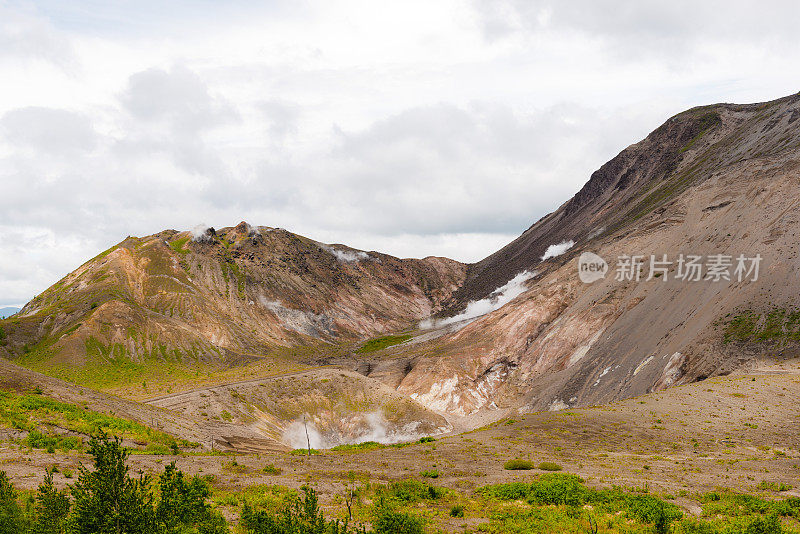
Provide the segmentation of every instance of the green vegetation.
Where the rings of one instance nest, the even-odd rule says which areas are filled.
[[[404,504],[415,503],[438,500],[444,496],[445,492],[442,488],[436,487],[428,483],[415,480],[403,480],[401,481],[392,482],[387,486],[383,486],[376,488],[377,495],[386,502],[398,504]]]
[[[531,461],[519,459],[508,460],[504,465],[504,469],[509,470],[529,470],[534,469],[534,465]]]
[[[487,501],[482,507],[489,509],[490,522],[479,527],[480,532],[501,533],[592,532],[592,525],[601,525],[604,532],[712,534],[776,534],[794,532],[781,525],[781,518],[798,518],[800,514],[800,497],[772,501],[749,495],[713,492],[702,496],[703,520],[683,516],[678,507],[642,489],[626,489],[618,487],[596,489],[588,488],[578,476],[551,472],[530,483],[519,482],[486,486],[478,489],[477,493]],[[495,507],[492,502],[525,501],[529,507]]]
[[[263,467],[261,471],[264,473],[271,475],[280,475],[282,472],[282,470],[272,464],[268,464]]]
[[[90,470],[82,465],[77,481],[66,490],[56,491],[53,485],[52,472],[48,472],[34,499],[21,506],[19,496],[10,483],[5,473],[0,471],[0,533],[29,534],[103,534],[124,533],[151,534],[221,534],[229,532],[225,519],[207,503],[211,493],[206,483],[197,477],[187,477],[171,463],[157,479],[144,475],[137,478],[130,477],[126,463],[128,455],[118,438],[111,440],[103,433],[89,441],[89,452],[93,459],[94,468]]]
[[[254,511],[246,501],[241,514],[241,523],[246,534],[346,534],[350,532],[363,532],[363,530],[352,530],[348,528],[347,522],[341,522],[337,520],[326,520],[323,513],[319,508],[318,498],[315,491],[310,486],[304,486],[300,489],[304,495],[300,496],[294,493],[288,494],[283,504],[277,513],[264,510]]]
[[[96,338],[91,336],[84,342],[87,360],[84,365],[53,364],[50,360],[51,352],[45,347],[39,347],[17,359],[16,363],[47,375],[94,389],[106,390],[144,383],[152,387],[159,384],[170,383],[180,380],[193,380],[197,378],[198,371],[204,373],[211,372],[214,368],[201,362],[195,353],[170,350],[164,344],[152,343],[152,352],[142,354],[142,361],[132,361],[125,345],[121,343],[105,344]],[[142,349],[146,343],[141,343]]]
[[[185,237],[173,241],[169,243],[170,248],[176,253],[184,255],[189,253],[190,251],[183,248],[188,241],[190,237]]]
[[[562,470],[562,466],[558,464],[551,462],[541,462],[538,467],[540,470],[547,471],[558,471]]]
[[[161,444],[166,447],[175,442],[171,436],[138,423],[92,411],[87,408],[54,400],[36,393],[20,394],[0,390],[0,425],[30,432],[22,443],[33,448],[69,450],[82,447],[80,439],[74,436],[51,435],[41,431],[40,427],[54,426],[86,435],[94,434],[103,431],[150,444]]]
[[[359,443],[351,444],[345,444],[336,446],[330,449],[331,451],[342,452],[356,452],[373,450],[380,449],[387,447],[386,445],[373,441],[368,441]]]
[[[368,353],[377,351],[395,345],[399,344],[411,339],[411,335],[403,334],[405,335],[390,335],[374,338],[368,341],[358,349],[355,351],[358,353]]]
[[[464,509],[463,505],[455,505],[451,507],[449,514],[452,517],[463,518],[464,516]]]
[[[726,343],[730,342],[783,343],[794,341],[800,341],[800,310],[794,309],[775,308],[767,312],[757,312],[750,310],[746,310],[731,317],[726,317],[724,324],[723,341]]]
[[[439,477],[439,471],[435,469],[431,469],[433,470],[428,470],[421,472],[421,476],[427,478],[435,479]]]
[[[300,448],[292,450],[290,454],[302,456],[303,455],[316,455],[320,454],[320,451],[316,449],[312,448],[311,449],[305,448]]]
[[[55,452],[55,450],[66,451],[79,449],[83,443],[79,437],[73,436],[47,435],[35,429],[30,431],[28,435],[22,442],[26,446],[36,449],[44,449],[51,453]]]

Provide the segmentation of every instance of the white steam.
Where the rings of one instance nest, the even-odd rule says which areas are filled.
[[[343,263],[350,263],[372,259],[366,252],[360,251],[339,250],[334,248],[331,246],[322,244],[321,248],[334,256],[339,261]]]
[[[282,439],[283,443],[295,449],[305,449],[310,441],[310,447],[316,449],[326,449],[345,444],[352,444],[373,441],[385,444],[389,444],[416,440],[424,435],[418,432],[420,422],[412,422],[400,427],[392,425],[383,415],[380,411],[366,413],[358,413],[335,422],[331,428],[322,428],[314,417],[306,416],[306,422],[301,418],[290,423],[283,432]]]
[[[540,261],[544,261],[549,258],[558,256],[564,253],[572,247],[576,243],[572,240],[565,240],[560,243],[549,246],[542,257]]]
[[[259,303],[274,314],[280,321],[283,326],[300,333],[314,337],[320,337],[324,335],[330,335],[334,333],[334,325],[332,320],[326,314],[316,314],[286,307],[280,301],[273,301],[268,299],[262,295],[258,295],[258,299]]]
[[[526,291],[525,282],[530,279],[536,276],[537,272],[524,271],[516,275],[516,276],[504,285],[498,288],[491,294],[487,298],[476,301],[470,301],[463,312],[455,316],[442,319],[426,319],[420,323],[420,328],[425,329],[436,328],[463,321],[471,320],[489,313],[500,308]]]
[[[190,231],[192,237],[192,241],[197,242],[202,242],[209,241],[212,239],[208,233],[210,227],[203,223],[197,225],[193,228]]]

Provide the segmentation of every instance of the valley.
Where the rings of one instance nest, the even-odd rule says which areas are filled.
[[[0,324],[1,461],[14,486],[26,491],[37,488],[46,469],[57,468],[55,483],[63,488],[86,456],[85,444],[97,431],[115,433],[132,452],[129,462],[135,471],[152,472],[172,460],[186,473],[204,478],[215,494],[214,506],[234,525],[247,498],[276,508],[287,493],[309,483],[318,491],[328,515],[343,517],[342,496],[358,488],[364,515],[381,493],[376,487],[413,481],[439,497],[405,502],[399,508],[425,518],[428,532],[514,532],[527,514],[549,513],[563,531],[585,532],[594,505],[605,525],[600,532],[649,532],[652,517],[587,501],[575,509],[531,497],[536,485],[553,479],[586,497],[639,502],[632,495],[674,512],[675,532],[739,532],[736,521],[780,521],[789,532],[798,530],[800,470],[800,257],[800,94],[760,104],[715,104],[681,112],[597,170],[577,194],[497,252],[472,265],[441,257],[409,259],[319,241],[278,228],[248,224],[130,236],[75,269]],[[732,492],[787,504],[777,516],[758,508],[716,510],[712,502],[735,502]],[[578,276],[583,253],[607,263],[608,272],[587,284]],[[515,482],[525,482],[520,498],[492,498]],[[687,279],[685,259],[697,258],[704,275]],[[643,270],[624,276],[624,262],[638,257]],[[751,262],[746,273],[734,271],[736,258]],[[546,478],[550,471],[582,478]],[[505,469],[510,460],[525,469]]]

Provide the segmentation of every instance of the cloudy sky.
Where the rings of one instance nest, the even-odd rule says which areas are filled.
[[[406,0],[402,2],[348,1],[78,0],[0,1],[0,306],[23,303],[87,259],[129,235],[143,236],[166,228],[189,229],[202,222],[220,228],[245,220],[253,224],[282,227],[313,238],[406,257],[436,254],[471,262],[489,254],[570,197],[598,166],[684,108],[708,103],[765,101],[799,91],[800,47],[796,26],[800,11],[796,2],[686,1]]]

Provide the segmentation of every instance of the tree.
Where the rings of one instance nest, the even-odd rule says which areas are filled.
[[[32,534],[63,534],[65,531],[66,521],[70,508],[70,502],[65,492],[61,491],[56,491],[53,484],[53,477],[52,472],[48,471],[46,475],[43,483],[39,486],[36,498],[35,516],[31,530]]]
[[[17,534],[26,530],[26,522],[22,511],[17,500],[17,494],[4,471],[0,471],[0,534]]]
[[[211,493],[206,482],[197,477],[187,477],[172,463],[165,468],[164,472],[160,477],[160,498],[156,511],[156,518],[161,532],[172,533],[182,532],[183,527],[194,527],[202,534],[211,534],[224,533],[228,531],[226,522],[220,514],[212,510],[207,502]]]
[[[103,431],[89,441],[89,452],[93,457],[96,470],[90,471],[81,465],[78,481],[70,488],[75,502],[70,520],[71,530],[77,534],[148,534],[157,532],[156,519],[152,496],[148,490],[150,478],[144,475],[137,479],[129,477],[126,462],[129,453],[123,447],[118,436],[112,440]]]

